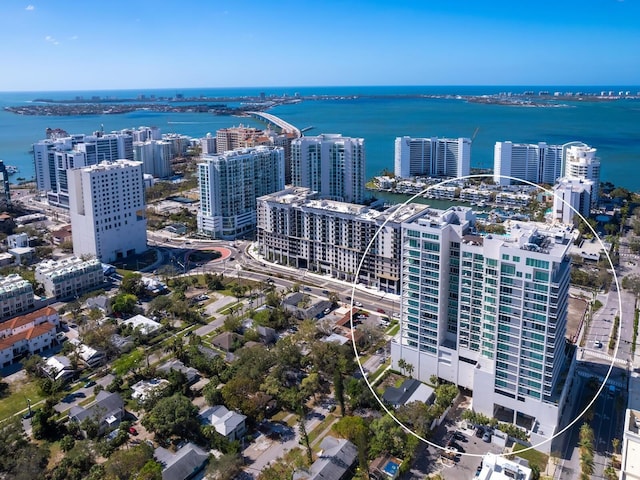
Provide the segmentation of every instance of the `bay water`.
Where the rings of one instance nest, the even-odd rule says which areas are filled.
[[[638,92],[640,87],[628,86],[577,87],[573,86],[539,87],[519,86],[471,87],[449,86],[403,87],[309,87],[218,89],[186,89],[72,92],[0,92],[0,157],[6,164],[18,166],[19,172],[12,179],[31,179],[34,173],[31,145],[45,137],[45,128],[61,128],[70,133],[91,133],[102,128],[106,132],[145,125],[159,127],[162,133],[179,133],[199,138],[218,129],[241,124],[263,128],[263,124],[253,119],[198,113],[162,113],[142,110],[129,113],[79,116],[26,116],[4,111],[2,107],[28,104],[39,97],[60,100],[93,97],[136,98],[140,95],[175,96],[178,92],[186,97],[256,97],[264,92],[266,96],[298,95],[306,99],[301,102],[273,107],[269,112],[300,128],[313,127],[305,134],[336,133],[365,139],[368,178],[394,168],[394,141],[397,136],[428,137],[472,137],[471,166],[479,168],[492,168],[494,142],[510,140],[517,143],[538,143],[561,144],[571,141],[582,141],[596,148],[602,164],[601,180],[640,192],[640,100],[586,101],[560,101],[565,107],[533,107],[472,103],[456,96],[492,94],[500,92],[548,91],[575,92],[625,91]],[[313,95],[333,97],[310,100]]]

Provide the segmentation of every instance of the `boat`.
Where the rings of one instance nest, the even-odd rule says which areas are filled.
[[[8,175],[12,175],[18,172],[19,170],[17,166],[11,165],[6,165],[5,167]]]

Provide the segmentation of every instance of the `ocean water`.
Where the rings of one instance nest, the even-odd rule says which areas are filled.
[[[366,95],[366,98],[317,100],[278,106],[268,111],[301,128],[314,127],[305,134],[335,133],[364,138],[367,152],[367,176],[371,177],[386,169],[393,170],[394,140],[397,136],[473,137],[471,160],[472,167],[493,168],[493,148],[496,141],[564,143],[575,140],[582,141],[598,149],[602,164],[601,179],[640,192],[640,100],[565,102],[568,106],[556,108],[524,107],[470,103],[454,98],[403,98],[402,95],[479,95],[510,91],[516,93],[531,90],[599,92],[605,90],[639,92],[640,86],[614,86],[592,87],[558,86],[551,87],[507,86],[485,87],[425,87],[315,87],[216,89],[187,89],[73,92],[0,92],[0,108],[27,103],[37,98],[67,99],[94,96],[124,98],[135,98],[139,95],[173,96],[180,92],[186,97],[258,96],[262,91],[267,95],[330,95],[341,96]],[[106,132],[145,125],[160,127],[163,133],[173,132],[198,137],[225,127],[242,124],[258,127],[263,125],[254,119],[194,113],[161,113],[141,111],[118,115],[66,116],[23,116],[0,110],[0,159],[19,168],[19,173],[13,178],[32,178],[34,174],[31,144],[45,137],[45,128],[62,128],[71,133],[90,133],[103,127]]]

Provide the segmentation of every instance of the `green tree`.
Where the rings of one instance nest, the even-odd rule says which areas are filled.
[[[197,420],[198,410],[188,398],[180,394],[174,394],[172,396],[160,399],[150,411],[143,419],[142,422],[145,427],[153,431],[162,438],[167,438],[172,435],[176,435],[184,438],[192,438],[199,430],[199,424]]]
[[[133,313],[135,309],[138,298],[134,294],[126,293],[121,293],[113,297],[111,307],[114,313],[127,314]]]
[[[207,470],[208,477],[210,476],[218,480],[232,480],[241,472],[243,464],[243,458],[237,453],[228,453],[230,454],[225,454],[217,458],[213,457],[210,461]]]
[[[146,289],[142,280],[142,276],[140,273],[132,272],[126,272],[123,276],[120,287],[121,292],[133,295],[137,297],[142,296],[146,293]]]
[[[151,463],[149,467],[146,465],[153,460],[153,449],[144,442],[132,448],[118,450],[113,453],[105,464],[105,471],[107,478],[115,480],[128,480],[134,478],[140,478],[137,475],[145,466],[148,472],[152,472],[158,468],[154,465],[160,466],[155,462]],[[154,478],[153,475],[151,477],[147,476],[149,478]],[[160,470],[160,479],[161,477],[161,468]]]

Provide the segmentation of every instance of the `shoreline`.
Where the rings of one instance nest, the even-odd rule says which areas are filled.
[[[261,96],[231,97],[164,97],[141,99],[102,97],[67,99],[34,99],[39,105],[32,104],[16,106],[5,106],[4,110],[18,115],[39,116],[74,116],[107,114],[114,115],[140,111],[149,111],[163,113],[207,113],[217,115],[231,115],[240,116],[249,111],[264,111],[277,106],[308,101],[348,101],[374,99],[407,99],[455,100],[479,104],[523,107],[556,108],[571,108],[575,106],[565,102],[612,102],[622,100],[640,100],[640,92],[633,95],[629,92],[620,92],[616,95],[606,95],[595,93],[569,92],[552,94],[543,91],[538,93],[528,92],[520,93],[504,92],[496,94],[470,95],[436,94],[397,94],[315,95],[271,97],[267,98]],[[225,104],[230,103],[240,103],[239,107],[230,107]]]

